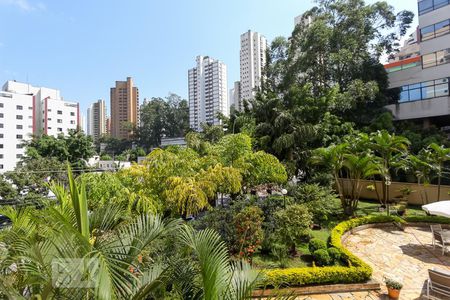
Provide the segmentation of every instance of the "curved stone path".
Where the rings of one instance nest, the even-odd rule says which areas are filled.
[[[425,299],[426,287],[426,281],[428,277],[427,270],[431,268],[436,267],[450,270],[450,254],[448,253],[444,256],[441,255],[441,248],[432,249],[431,243],[432,236],[429,227],[406,227],[404,232],[395,227],[386,227],[384,228],[370,228],[362,230],[348,236],[343,245],[349,250],[372,266],[373,270],[373,279],[382,283],[385,276],[398,279],[403,282],[404,286],[401,292],[401,299]],[[382,284],[384,290],[384,284]]]

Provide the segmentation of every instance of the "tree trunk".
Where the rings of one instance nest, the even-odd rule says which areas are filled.
[[[440,197],[441,183],[441,174],[439,174],[438,179],[438,202],[440,201]]]

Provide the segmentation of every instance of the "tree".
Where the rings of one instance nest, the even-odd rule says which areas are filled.
[[[245,207],[245,208],[235,216],[233,222],[235,227],[236,237],[234,248],[238,252],[240,257],[244,257],[250,261],[253,255],[261,244],[263,239],[263,231],[262,226],[263,220],[263,214],[262,210],[258,207],[254,206]]]
[[[56,137],[45,135],[39,137],[35,136],[29,141],[25,143],[26,149],[26,154],[22,160],[26,163],[31,160],[38,158],[54,158],[62,163],[69,162],[75,169],[85,168],[87,160],[95,154],[92,139],[90,136],[86,136],[81,130],[69,130],[68,134],[66,135],[61,134]]]
[[[283,244],[284,243],[290,249],[291,255],[296,255],[296,244],[302,241],[302,239],[309,235],[309,229],[312,222],[312,216],[309,212],[305,205],[298,204],[288,205],[284,210],[279,210],[275,212],[276,234]]]
[[[392,165],[396,158],[396,156],[403,156],[407,153],[408,147],[410,144],[409,140],[402,136],[398,136],[394,134],[390,134],[384,130],[383,131],[379,131],[370,135],[370,142],[369,146],[375,153],[375,155],[379,156],[382,160],[382,169],[381,167],[383,182],[383,204],[387,205],[388,201],[390,201],[390,189],[391,175],[390,171],[392,167]]]
[[[431,164],[432,162],[433,170],[436,172],[438,180],[438,197],[437,201],[440,201],[441,183],[443,176],[447,174],[445,166],[445,163],[450,160],[450,148],[445,148],[444,146],[440,146],[434,143],[431,143],[428,148],[430,152]]]
[[[281,185],[287,182],[287,173],[285,167],[279,161],[276,157],[263,151],[259,151],[248,155],[245,159],[245,166],[249,166],[244,172],[244,181],[246,185],[250,186],[255,186],[265,184],[277,184]]]
[[[338,194],[340,198],[342,207],[345,207],[345,197],[343,189],[343,184],[342,179],[343,175],[341,171],[344,165],[345,160],[345,156],[348,152],[349,145],[347,143],[343,143],[338,145],[332,145],[326,148],[319,148],[313,151],[313,154],[310,161],[312,164],[316,164],[324,166],[331,170],[335,182],[335,186],[337,190]]]
[[[189,110],[187,101],[182,99],[179,95],[171,93],[165,99],[161,98],[153,98],[147,103],[142,106],[141,113],[141,125],[138,131],[139,142],[145,149],[149,150],[154,147],[159,147],[161,144],[161,138],[166,137],[170,138],[183,136],[189,131]]]
[[[349,215],[353,215],[356,210],[358,206],[361,191],[363,187],[361,180],[370,178],[376,175],[380,175],[380,164],[374,156],[370,155],[363,156],[359,154],[345,154],[345,160],[343,165],[345,169],[348,178],[350,182],[349,196],[345,197],[344,204],[344,212]]]

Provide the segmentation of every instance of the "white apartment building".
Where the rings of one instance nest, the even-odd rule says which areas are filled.
[[[230,89],[229,95],[230,105],[233,105],[236,110],[241,111],[243,107],[242,108],[241,97],[241,90],[240,81],[236,81],[234,84],[234,85],[233,89]]]
[[[221,125],[221,121],[218,117],[219,112],[226,116],[229,116],[229,109],[227,83],[227,68],[225,64],[220,61],[214,59],[207,56],[198,56],[196,60],[198,65],[188,71],[189,95],[189,116],[190,128],[200,132],[202,123],[213,125]]]
[[[33,96],[25,94],[18,94],[4,91],[0,91],[0,173],[13,170],[18,162],[24,154],[23,142],[29,140],[33,133],[33,125],[34,105]]]
[[[419,52],[418,56],[412,55],[384,66],[389,73],[390,87],[399,89],[400,96],[397,102],[387,106],[397,120],[408,120],[420,122],[427,126],[433,124],[445,130],[450,129],[450,95],[449,91],[450,65],[450,0],[418,0],[419,22],[417,41]]]
[[[62,133],[66,133],[70,129],[77,129],[79,122],[79,103],[63,101],[58,90],[41,87],[35,87],[29,84],[12,81],[7,81],[3,86],[0,92],[0,173],[13,170],[24,153],[22,142],[30,139],[32,135],[37,135],[44,134],[56,136]]]
[[[263,72],[266,62],[267,41],[265,37],[258,33],[249,31],[241,35],[240,64],[240,98],[239,103],[235,104],[235,109],[241,110],[243,101],[253,99],[255,94],[255,89],[261,86],[261,81],[263,76]]]
[[[99,140],[100,137],[106,134],[106,105],[104,100],[100,99],[95,102],[88,108],[87,113],[87,127],[88,129],[87,134],[93,137],[94,142]]]
[[[296,27],[298,25],[302,24],[306,26],[307,26],[311,25],[312,21],[313,21],[312,16],[305,16],[302,14],[294,18],[294,26]]]

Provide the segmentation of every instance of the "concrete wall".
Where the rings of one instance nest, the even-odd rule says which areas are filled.
[[[442,97],[416,101],[406,102],[395,104],[388,105],[386,108],[391,111],[394,116],[396,120],[403,120],[423,118],[450,115],[450,97],[446,96],[447,97]]]
[[[423,186],[419,187],[417,183],[413,183],[393,182],[390,186],[390,198],[392,199],[403,196],[400,190],[406,187],[410,188],[411,190],[415,191],[408,196],[408,204],[420,205],[427,204],[422,201],[420,190],[426,191],[422,194],[426,194],[428,199],[428,203],[437,202],[438,185],[429,185],[425,187]],[[361,199],[366,199],[378,201],[376,191],[369,191],[366,187],[370,185],[373,185],[373,181],[369,180],[362,180]],[[441,193],[440,200],[450,200],[450,195],[448,194],[450,191],[450,186],[442,185],[441,188]],[[347,195],[351,192],[350,180],[343,179],[344,183],[344,194]],[[382,199],[382,181],[376,181],[377,190]]]

